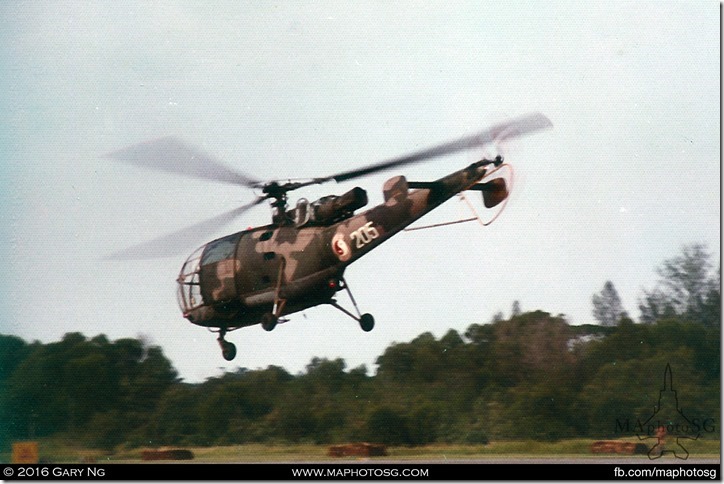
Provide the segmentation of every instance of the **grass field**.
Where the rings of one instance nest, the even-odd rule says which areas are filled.
[[[591,454],[592,439],[571,439],[554,442],[516,441],[492,442],[486,445],[447,445],[439,444],[417,447],[388,447],[388,456],[381,458],[368,458],[372,461],[379,459],[401,461],[432,460],[438,461],[495,458],[524,458],[565,457],[570,458],[605,457],[605,454]],[[206,447],[186,447],[194,453],[194,460],[189,462],[204,463],[252,463],[320,461],[335,462],[358,459],[354,457],[336,458],[327,456],[328,445],[297,444],[279,445],[247,444],[245,445]],[[142,462],[141,457],[142,449],[120,449],[114,452],[108,452],[78,447],[69,442],[51,441],[40,441],[40,462],[53,463],[115,463],[131,463]],[[696,441],[687,441],[686,447],[691,457],[708,458],[718,458],[721,450],[720,440],[707,440],[702,438]],[[11,461],[10,449],[1,449],[0,461],[6,463]],[[635,438],[622,440],[636,442]],[[640,455],[641,459],[648,460],[645,455]]]

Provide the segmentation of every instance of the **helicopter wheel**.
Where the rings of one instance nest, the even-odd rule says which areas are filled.
[[[227,361],[231,361],[235,358],[237,351],[236,346],[232,343],[225,340],[220,340],[219,343],[222,350],[222,354],[223,358]]]
[[[365,313],[360,317],[359,322],[360,326],[363,331],[367,332],[371,331],[374,327],[375,322],[373,317],[370,313]]]
[[[263,329],[266,331],[272,331],[276,327],[278,320],[272,313],[266,313],[262,318],[261,324]]]
[[[226,361],[232,361],[235,357],[237,352],[236,347],[233,343],[227,342],[226,341],[222,349],[222,355]]]

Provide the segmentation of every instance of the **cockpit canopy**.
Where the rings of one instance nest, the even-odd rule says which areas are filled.
[[[178,284],[178,289],[177,294],[179,306],[184,314],[191,310],[203,305],[203,301],[200,290],[200,281],[199,277],[201,256],[206,246],[202,246],[192,253],[183,265],[181,271],[177,280]]]
[[[179,305],[184,314],[201,306],[233,298],[235,295],[233,283],[234,273],[236,263],[235,258],[236,247],[244,232],[240,232],[213,241],[201,247],[192,253],[183,265],[178,278],[178,299]]]

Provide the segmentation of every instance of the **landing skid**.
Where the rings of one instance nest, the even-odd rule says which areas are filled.
[[[358,322],[363,331],[368,332],[374,328],[375,321],[373,316],[369,313],[361,314],[355,299],[344,278],[340,278],[341,287],[346,290],[357,313],[356,315],[340,305],[335,299],[331,299],[329,303],[331,305],[342,312]]]

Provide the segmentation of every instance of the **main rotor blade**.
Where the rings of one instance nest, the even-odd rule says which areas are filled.
[[[333,180],[339,182],[380,171],[419,162],[433,158],[484,145],[497,141],[516,137],[552,126],[551,121],[541,113],[534,113],[496,125],[484,131],[471,135],[440,145],[404,156],[385,161],[358,169],[337,174],[320,180],[326,181]]]
[[[261,182],[224,165],[214,157],[189,146],[174,137],[165,137],[131,146],[106,155],[115,160],[129,163],[134,165],[191,177],[250,187],[255,187]]]
[[[199,241],[199,235],[209,234],[232,221],[246,211],[264,201],[266,197],[258,197],[253,202],[174,232],[137,245],[122,250],[105,257],[106,260],[140,260],[161,258],[179,254],[184,250],[192,250]]]

